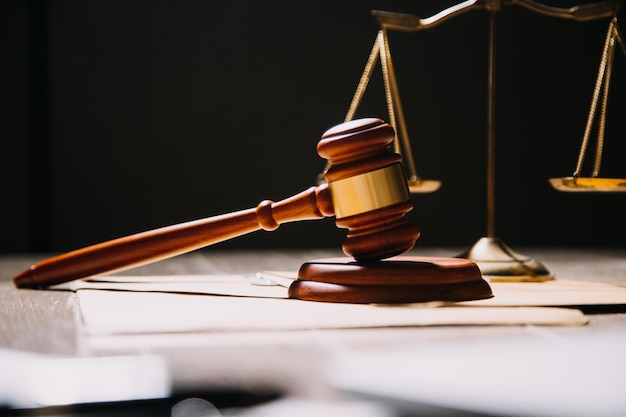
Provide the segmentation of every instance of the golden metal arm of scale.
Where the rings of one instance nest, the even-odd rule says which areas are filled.
[[[614,16],[622,4],[624,0],[615,0],[574,6],[569,8],[561,8],[549,6],[530,0],[467,0],[444,10],[428,18],[420,18],[414,15],[401,13],[373,10],[372,14],[377,20],[383,29],[395,30],[409,32],[415,32],[433,27],[451,18],[468,11],[475,10],[498,10],[503,6],[516,5],[546,16],[581,21],[585,21]]]

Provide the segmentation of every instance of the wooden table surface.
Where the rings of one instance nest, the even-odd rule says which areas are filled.
[[[110,338],[94,345],[83,333],[77,296],[73,292],[15,289],[11,283],[12,276],[43,257],[30,255],[0,255],[0,348],[42,353],[85,357],[106,355],[155,353],[163,356],[171,370],[175,390],[184,391],[236,387],[250,389],[268,389],[301,398],[328,399],[338,398],[338,393],[327,384],[322,371],[328,358],[337,353],[400,346],[425,346],[446,343],[462,344],[478,338],[507,336],[538,337],[535,328],[527,326],[454,326],[264,332],[209,333],[129,335]],[[251,273],[266,269],[296,270],[304,261],[340,254],[333,250],[284,251],[222,251],[206,249],[124,272],[129,275],[155,275],[225,273]],[[545,264],[557,279],[601,282],[626,286],[626,249],[603,249],[515,248]],[[571,337],[600,330],[626,331],[626,313],[616,312],[589,314],[589,325],[542,328],[543,335]],[[452,256],[461,251],[454,248],[423,248],[413,250],[411,255]]]

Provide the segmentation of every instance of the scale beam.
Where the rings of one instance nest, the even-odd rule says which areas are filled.
[[[536,13],[551,17],[581,21],[580,22],[610,17],[616,14],[623,1],[618,0],[594,3],[582,5],[578,5],[568,8],[561,8],[548,6],[531,0],[509,0],[507,3],[520,6]]]
[[[423,18],[410,14],[373,10],[372,14],[376,19],[383,29],[410,32],[415,32],[434,27],[452,18],[472,10],[486,10],[491,11],[498,10],[503,6],[515,5],[539,14],[551,17],[579,21],[587,21],[614,16],[622,5],[624,0],[612,0],[582,5],[576,5],[569,8],[563,8],[548,6],[532,0],[467,0],[443,10],[427,18]]]

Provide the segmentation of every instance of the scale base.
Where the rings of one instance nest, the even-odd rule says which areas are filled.
[[[516,253],[501,240],[497,238],[482,237],[468,251],[458,256],[460,257],[474,261],[479,267],[484,277],[491,282],[541,282],[555,279],[554,277],[543,264],[527,256]]]
[[[297,280],[292,283],[289,289],[289,297],[303,300],[342,303],[370,303],[393,304],[441,301],[455,302],[489,298],[493,296],[490,286],[483,278],[479,268],[475,263],[466,259],[410,256],[400,256],[372,263],[358,263],[350,258],[334,258],[315,260],[303,264],[299,271]]]

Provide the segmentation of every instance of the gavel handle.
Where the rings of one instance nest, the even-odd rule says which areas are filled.
[[[312,187],[294,196],[276,203],[268,200],[261,202],[257,207],[232,213],[184,223],[135,234],[90,246],[40,261],[14,277],[14,284],[21,288],[40,288],[90,276],[117,271],[161,260],[198,249],[261,229],[275,230],[280,224],[293,221],[318,219],[334,214],[329,188],[325,184],[317,187]]]

